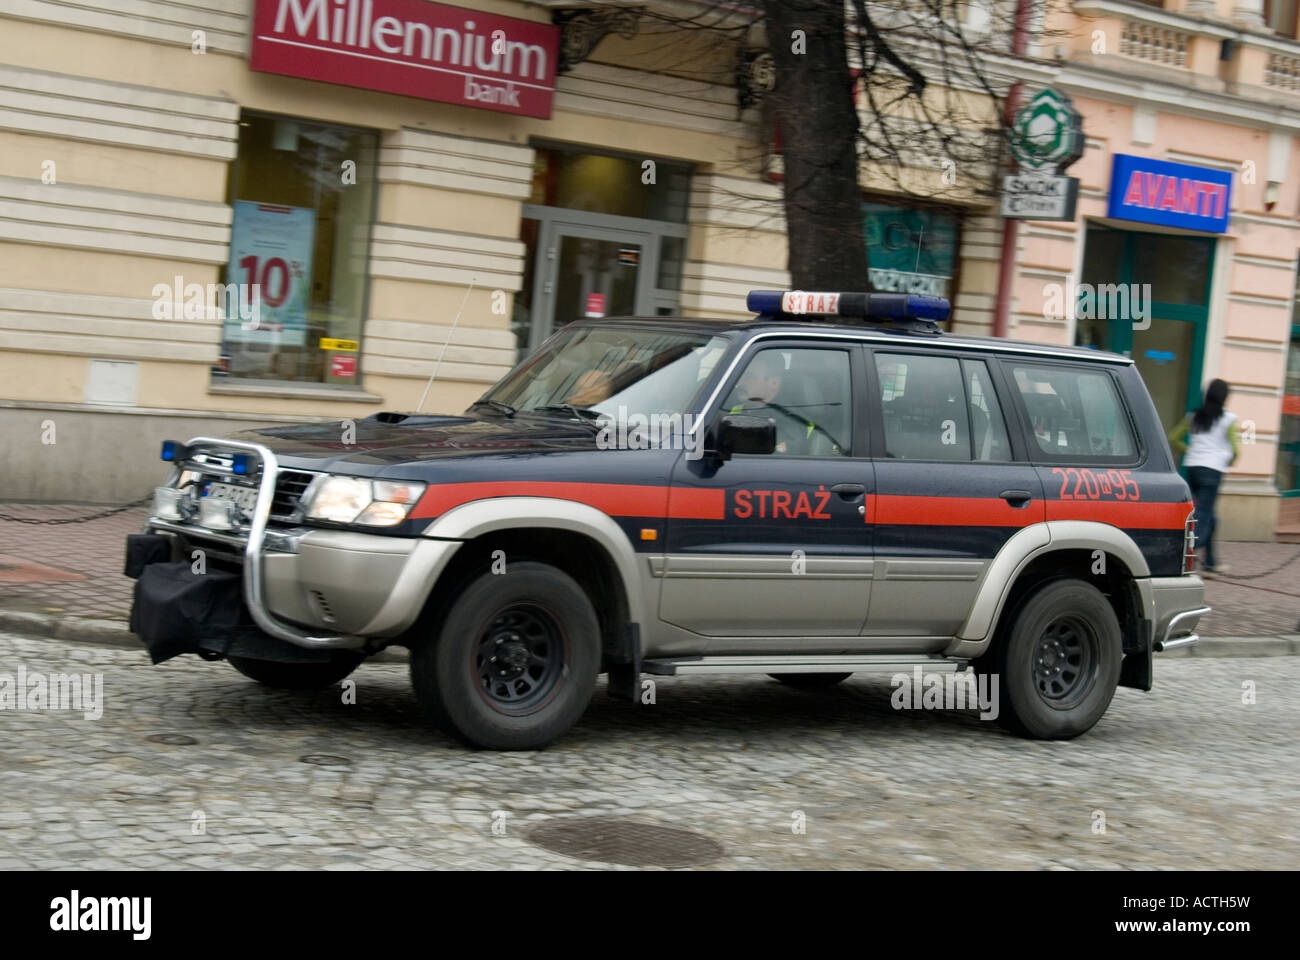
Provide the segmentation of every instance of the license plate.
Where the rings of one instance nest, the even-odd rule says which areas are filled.
[[[235,501],[244,511],[251,511],[254,507],[257,496],[257,489],[232,484],[213,482],[208,485],[206,496],[213,499],[221,499]]]

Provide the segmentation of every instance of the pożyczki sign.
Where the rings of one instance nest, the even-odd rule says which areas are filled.
[[[256,0],[249,67],[261,71],[546,119],[551,115],[560,31],[551,25],[419,0]]]
[[[1132,155],[1116,154],[1113,159],[1107,217],[1173,227],[1220,233],[1228,231],[1231,209],[1232,172]]]

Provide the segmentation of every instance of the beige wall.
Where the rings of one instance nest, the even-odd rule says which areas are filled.
[[[460,411],[512,365],[511,300],[522,284],[524,249],[518,238],[521,205],[530,193],[533,137],[691,162],[705,184],[714,170],[732,187],[780,197],[772,186],[756,182],[748,127],[738,120],[728,64],[684,72],[666,76],[662,36],[614,43],[558,80],[553,118],[540,120],[249,71],[246,58],[249,0],[217,0],[204,12],[178,0],[157,0],[155,13],[96,0],[77,8],[42,0],[0,0],[0,399],[14,415],[43,404],[54,419],[103,417],[104,430],[86,432],[85,443],[115,443],[156,422],[137,412],[275,417],[361,417],[382,408],[414,409],[441,357],[425,410]],[[255,388],[230,380],[210,384],[208,367],[219,356],[220,324],[209,320],[156,320],[150,313],[156,283],[215,283],[227,258],[231,212],[226,202],[228,168],[235,155],[240,110],[262,111],[379,130],[381,147],[376,220],[371,240],[369,301],[363,336],[361,390],[344,391],[299,384]],[[682,297],[685,312],[726,313],[742,287],[783,283],[785,249],[779,227],[738,223],[725,191],[702,189],[692,199],[690,249]],[[509,0],[487,0],[463,5],[544,22],[547,10]],[[0,496],[30,496],[39,474],[10,469],[0,484]],[[107,415],[98,376],[112,368],[114,400],[136,414]],[[207,53],[195,54],[183,23],[207,30]]]

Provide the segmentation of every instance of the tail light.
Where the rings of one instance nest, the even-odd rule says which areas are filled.
[[[1184,539],[1185,543],[1184,556],[1184,566],[1183,573],[1188,574],[1194,572],[1196,559],[1195,552],[1196,542],[1195,533],[1196,523],[1194,509],[1188,516],[1185,522],[1185,530]]]

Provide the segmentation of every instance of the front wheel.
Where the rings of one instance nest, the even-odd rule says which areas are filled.
[[[500,750],[541,749],[564,734],[581,716],[591,699],[600,665],[600,631],[594,608],[582,588],[562,570],[538,562],[514,562],[504,574],[485,573],[471,582],[449,609],[436,636],[412,647],[410,666],[412,685],[422,708],[441,729],[476,747]]]
[[[1017,612],[996,656],[1003,687],[1000,719],[1013,730],[1037,739],[1069,739],[1090,730],[1106,711],[1117,687],[1123,658],[1121,630],[1114,611],[1101,591],[1081,580],[1067,579],[1047,583],[1028,596]]]
[[[312,690],[327,687],[344,679],[351,674],[364,659],[363,654],[346,651],[334,651],[330,660],[323,662],[284,662],[253,659],[239,656],[227,656],[228,660],[238,672],[266,686],[280,689],[299,690]]]

